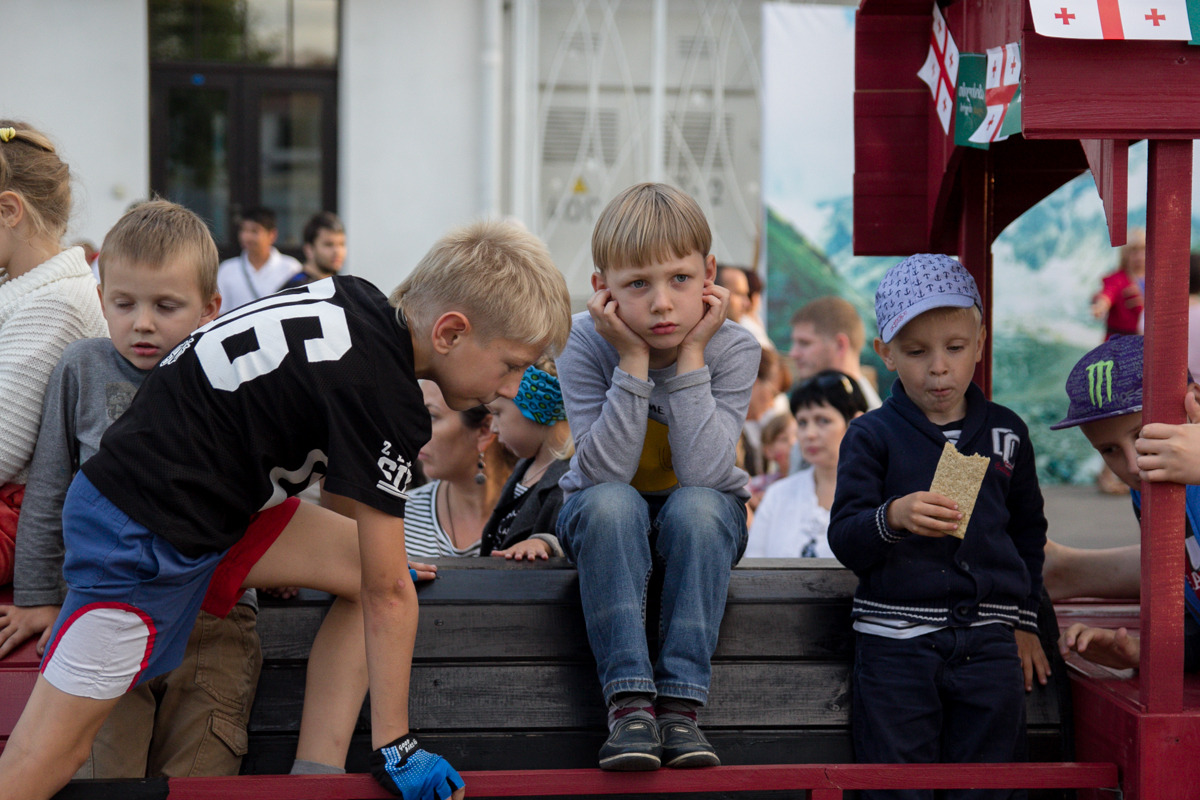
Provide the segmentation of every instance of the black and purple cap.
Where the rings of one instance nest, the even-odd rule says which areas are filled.
[[[1066,387],[1069,404],[1067,417],[1049,427],[1056,430],[1142,411],[1143,405],[1143,337],[1139,335],[1127,335],[1112,338],[1092,350],[1077,362],[1068,376]]]
[[[880,282],[876,291],[875,308],[880,337],[884,343],[890,342],[899,330],[915,317],[931,309],[947,307],[965,308],[978,307],[982,313],[982,302],[974,279],[961,263],[943,254],[916,254],[905,259],[889,269]]]

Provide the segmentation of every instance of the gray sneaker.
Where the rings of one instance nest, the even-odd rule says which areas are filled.
[[[650,771],[658,769],[661,763],[662,746],[656,724],[643,718],[627,718],[617,723],[599,752],[599,767],[604,770],[619,771]]]
[[[683,719],[661,723],[660,733],[662,740],[662,760],[669,768],[694,768],[720,766],[720,761],[713,748],[694,721]]]

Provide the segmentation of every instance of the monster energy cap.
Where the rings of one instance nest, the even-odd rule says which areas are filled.
[[[962,264],[948,256],[940,254],[917,254],[907,258],[890,268],[880,281],[875,295],[875,308],[880,337],[884,343],[889,343],[903,326],[917,316],[932,309],[947,307],[969,308],[974,305],[982,311],[981,299],[974,279]]]
[[[1066,389],[1069,401],[1068,415],[1063,420],[1049,427],[1056,430],[1141,411],[1143,406],[1143,337],[1139,335],[1113,337],[1088,353],[1074,366],[1067,380]]]

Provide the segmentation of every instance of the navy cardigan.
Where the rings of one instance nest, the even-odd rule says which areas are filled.
[[[965,626],[994,619],[1036,633],[1047,525],[1027,427],[1013,411],[987,400],[973,383],[967,391],[967,412],[958,446],[960,453],[985,455],[991,459],[964,538],[931,538],[891,529],[885,521],[890,501],[917,491],[928,491],[947,438],[907,396],[898,380],[883,407],[851,421],[841,446],[835,497],[831,510],[829,542],[837,558],[860,577],[852,611],[855,618],[868,615],[943,626]]]

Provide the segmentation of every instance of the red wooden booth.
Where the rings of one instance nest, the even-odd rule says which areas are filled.
[[[926,250],[956,254],[977,277],[989,323],[992,292],[991,244],[1002,229],[1051,191],[1091,168],[1103,199],[1113,245],[1123,244],[1126,226],[1127,154],[1131,140],[1149,139],[1147,262],[1146,408],[1149,420],[1182,422],[1193,139],[1200,136],[1200,49],[1176,42],[1050,40],[1034,32],[1027,0],[950,0],[941,4],[946,24],[963,52],[976,52],[1018,41],[1022,51],[1023,134],[982,150],[957,147],[943,130],[926,87],[916,78],[930,47],[932,0],[862,0],[857,23],[855,117],[854,237],[856,254],[901,256]],[[1076,763],[970,765],[762,764],[636,774],[603,773],[594,769],[516,769],[463,771],[472,797],[794,792],[829,800],[861,788],[1084,788],[1091,796],[1111,798],[1118,777],[1126,798],[1180,798],[1200,796],[1200,701],[1182,675],[1183,487],[1155,483],[1144,493],[1141,629],[1143,662],[1139,679],[1121,680],[1075,675]],[[65,798],[340,798],[386,796],[367,774],[309,777],[259,774],[228,778],[181,778],[71,784],[58,796]],[[37,673],[32,641],[0,666],[0,734],[10,730]],[[990,390],[990,352],[977,377]],[[828,700],[829,719],[840,720],[841,698]],[[845,600],[847,592],[833,591],[833,600]],[[448,596],[447,607],[463,600]]]
[[[961,52],[984,53],[987,49],[1018,41],[1021,49],[1022,133],[985,150],[955,146],[953,132],[944,132],[928,88],[915,77],[930,50],[932,3],[927,0],[861,0],[857,25],[855,115],[854,245],[856,255],[901,255],[929,251],[956,255],[978,280],[988,322],[993,291],[991,243],[1010,222],[1066,181],[1091,168],[1104,205],[1112,246],[1125,244],[1129,144],[1148,139],[1145,413],[1147,421],[1183,423],[1187,336],[1187,283],[1191,224],[1192,140],[1200,136],[1200,48],[1181,42],[1049,38],[1035,32],[1028,0],[952,0],[940,3],[946,25]],[[1125,798],[1186,798],[1200,794],[1200,686],[1185,680],[1182,669],[1183,486],[1159,483],[1147,485],[1142,521],[1141,666],[1139,677],[1123,681],[1073,675],[1078,760],[1115,762],[1120,767]],[[991,388],[990,357],[976,376],[986,391]],[[1106,5],[1116,8],[1117,0],[1098,0],[1101,15]]]

